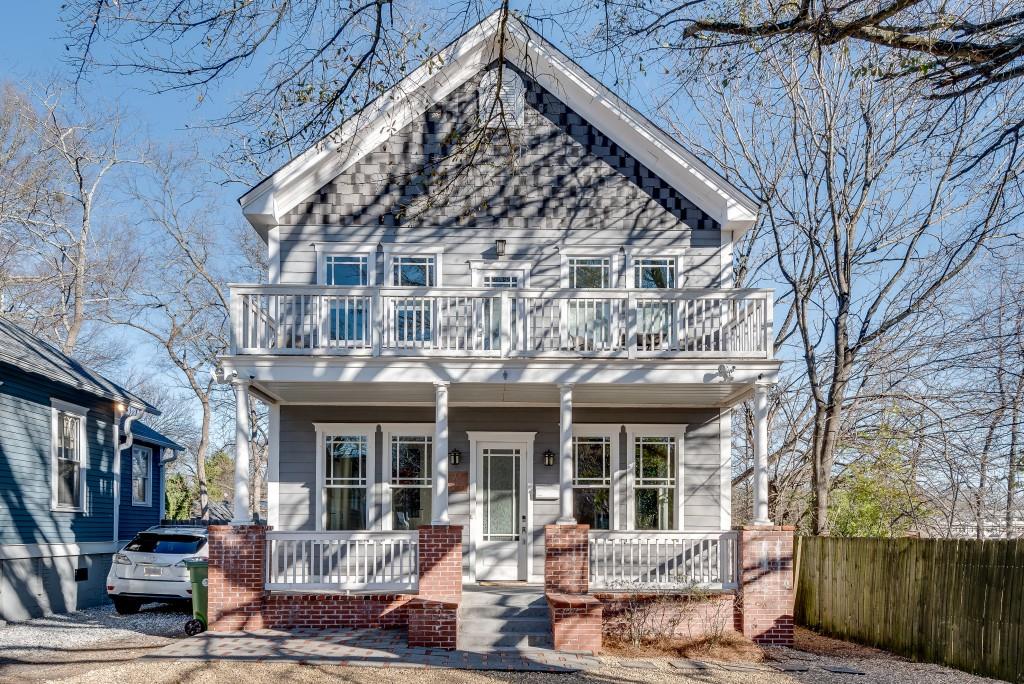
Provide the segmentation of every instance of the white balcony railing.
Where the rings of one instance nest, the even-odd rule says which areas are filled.
[[[731,531],[702,533],[666,531],[590,531],[589,538],[590,584],[592,589],[635,591],[639,589],[683,589],[698,586],[729,589],[737,586],[737,534]]]
[[[346,354],[411,356],[416,355],[513,357],[538,356],[620,356],[632,358],[654,356],[769,359],[773,357],[771,291],[715,289],[633,290],[394,288],[266,285],[231,287],[233,346],[234,354]]]
[[[272,590],[416,591],[418,585],[418,531],[378,532],[271,532],[266,533],[268,546],[266,588]]]

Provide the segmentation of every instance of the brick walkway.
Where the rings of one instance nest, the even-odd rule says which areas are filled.
[[[484,653],[408,647],[404,630],[314,630],[227,632],[206,632],[196,637],[179,640],[148,655],[144,659],[188,660],[285,661],[300,661],[308,664],[411,668],[448,668],[480,670],[555,672],[572,672],[595,668],[600,665],[599,659],[592,656],[558,652],[545,649],[529,649]]]

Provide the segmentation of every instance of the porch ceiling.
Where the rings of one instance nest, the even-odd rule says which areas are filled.
[[[742,399],[754,386],[748,383],[716,383],[712,384],[654,384],[632,385],[610,384],[578,384],[574,386],[573,399],[575,406],[651,406],[718,407],[731,405]],[[271,399],[288,403],[368,405],[379,404],[434,405],[434,387],[431,383],[351,382],[254,382],[253,387]],[[449,391],[449,405],[559,405],[559,390],[556,384],[520,383],[451,383]]]

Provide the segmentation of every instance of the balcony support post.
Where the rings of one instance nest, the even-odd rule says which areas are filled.
[[[231,382],[236,402],[236,420],[235,443],[236,452],[234,480],[234,499],[233,514],[231,525],[249,525],[253,523],[249,507],[250,445],[251,433],[249,399],[249,381],[236,378]]]
[[[769,385],[759,383],[755,385],[754,396],[754,483],[754,525],[770,525],[768,498],[769,485],[768,468],[768,397]]]
[[[448,413],[448,392],[449,386],[447,382],[435,382],[435,431],[433,443],[433,476],[432,480],[433,492],[431,525],[449,526],[448,475],[448,442],[449,436]]]
[[[574,517],[573,500],[573,419],[572,412],[573,384],[560,385],[560,437],[559,460],[559,490],[560,512],[557,524],[562,525],[575,525],[576,521]]]

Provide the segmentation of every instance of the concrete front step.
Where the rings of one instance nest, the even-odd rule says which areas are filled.
[[[550,624],[547,618],[526,617],[496,618],[468,617],[460,614],[460,633],[472,635],[496,635],[503,634],[550,635]]]
[[[464,587],[460,610],[458,644],[461,650],[484,652],[488,651],[521,650],[534,648],[551,649],[553,644],[546,600],[540,587],[474,587],[470,589]]]
[[[548,620],[549,611],[546,605],[540,606],[531,605],[523,607],[515,606],[489,605],[469,605],[463,604],[460,609],[460,617],[465,618],[535,618]]]
[[[553,641],[551,635],[530,635],[510,634],[485,636],[477,635],[471,636],[460,633],[458,640],[458,646],[459,650],[478,652],[501,651],[520,651],[530,649],[553,649]]]

